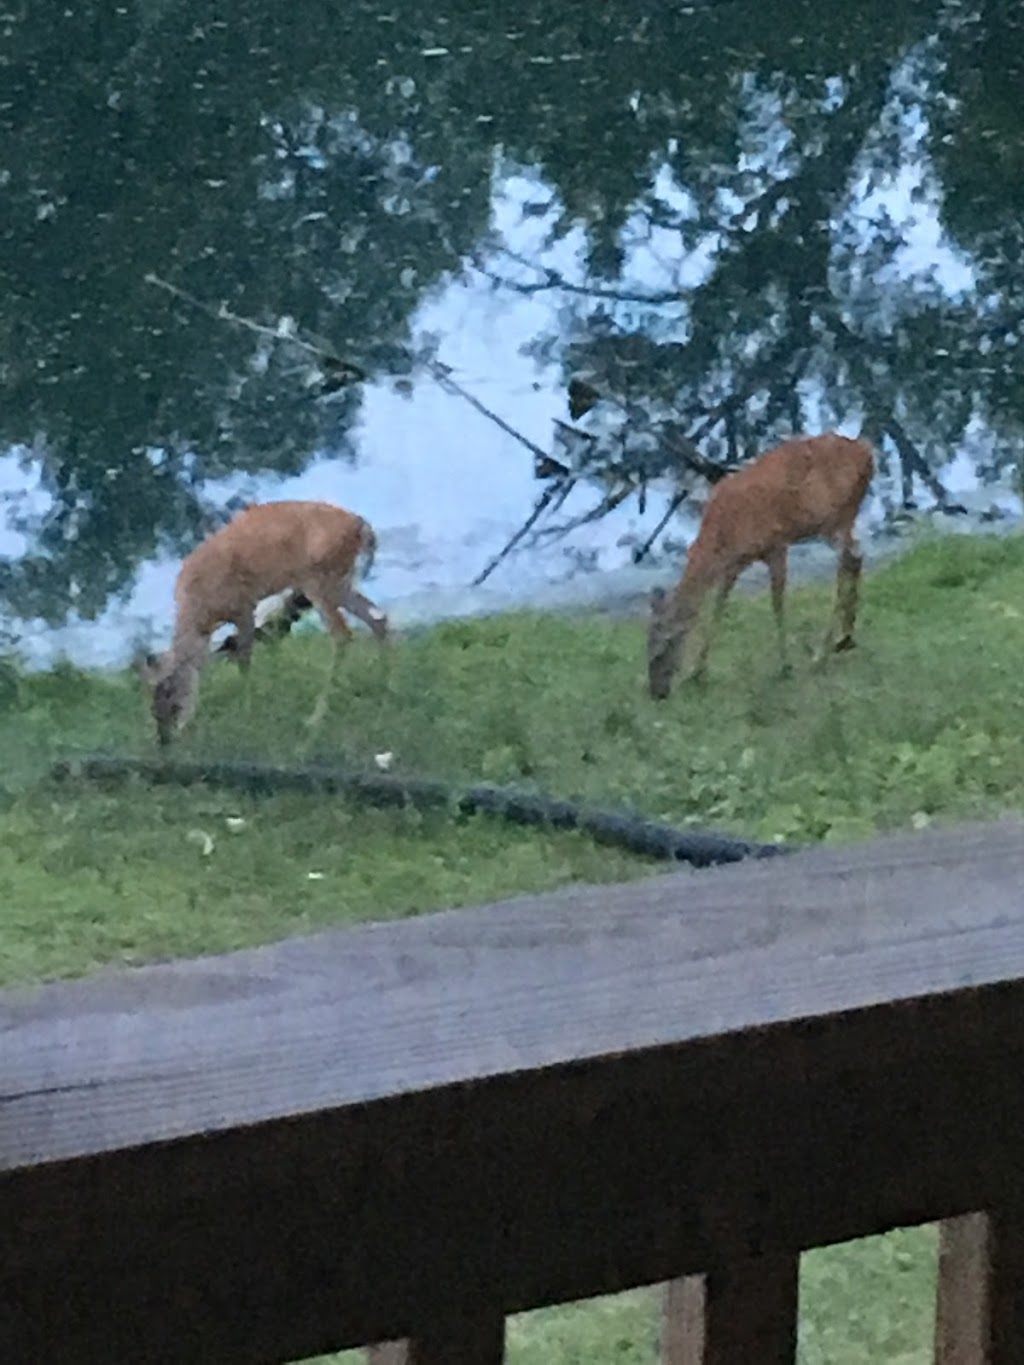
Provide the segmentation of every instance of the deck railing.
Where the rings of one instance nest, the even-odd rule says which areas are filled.
[[[923,1221],[943,1220],[935,1349],[940,1365],[1021,1365],[1024,1344],[1024,823],[1009,822],[954,832],[931,832],[705,872],[684,872],[327,933],[222,957],[172,963],[0,994],[0,1360],[12,1365],[68,1360],[80,1365],[254,1365],[369,1344],[375,1361],[482,1365],[503,1359],[505,1317],[522,1310],[661,1282],[664,1365],[789,1365],[795,1357],[799,1255],[805,1249]]]

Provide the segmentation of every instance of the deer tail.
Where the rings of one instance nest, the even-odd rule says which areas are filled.
[[[362,561],[361,569],[364,576],[368,575],[371,571],[374,563],[378,544],[376,533],[370,523],[364,519],[361,524],[359,539],[359,555]]]

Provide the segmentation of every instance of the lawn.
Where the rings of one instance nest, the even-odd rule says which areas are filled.
[[[302,727],[328,661],[324,638],[306,635],[258,650],[248,687],[228,661],[208,670],[198,715],[179,745],[180,756],[372,763],[374,754],[391,752],[394,771],[513,782],[598,804],[624,806],[673,822],[786,840],[851,840],[883,829],[986,815],[1024,806],[1024,538],[926,541],[865,582],[858,648],[817,674],[807,666],[830,605],[828,585],[795,590],[788,607],[795,677],[777,678],[771,613],[764,595],[736,596],[711,654],[709,684],[655,707],[645,696],[642,622],[522,612],[443,626],[397,642],[387,659],[361,638],[345,660],[329,717],[312,746]],[[508,828],[487,819],[362,810],[338,800],[292,795],[259,799],[210,790],[150,789],[138,781],[99,789],[76,781],[54,786],[45,776],[51,760],[89,751],[154,752],[141,688],[130,675],[89,675],[68,666],[30,676],[0,659],[0,899],[0,983],[85,973],[101,964],[221,951],[337,922],[406,915],[564,884],[658,874],[661,869],[573,835]],[[917,1229],[808,1255],[802,1281],[802,1365],[928,1362],[935,1250],[931,1232]],[[516,1362],[640,1362],[654,1359],[656,1311],[649,1291],[521,1316],[510,1324],[510,1358]]]

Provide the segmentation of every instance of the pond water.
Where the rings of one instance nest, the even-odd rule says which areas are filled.
[[[638,593],[676,573],[696,522],[686,503],[667,528],[668,548],[635,566],[630,554],[657,524],[679,479],[699,501],[703,482],[664,456],[629,454],[621,433],[676,417],[710,460],[747,455],[794,429],[858,431],[865,412],[879,421],[885,466],[863,518],[870,560],[893,549],[884,514],[909,490],[922,509],[934,503],[923,475],[935,476],[973,515],[932,518],[946,530],[1004,529],[1017,524],[1024,374],[1016,165],[1024,145],[1004,103],[1003,65],[1020,74],[1021,30],[1015,18],[986,5],[854,5],[827,20],[804,4],[782,5],[766,27],[755,6],[692,7],[660,22],[634,6],[598,23],[587,6],[526,7],[513,26],[477,6],[355,7],[344,33],[304,33],[316,6],[261,0],[244,17],[216,22],[198,5],[139,4],[108,23],[88,4],[49,27],[28,11],[6,15],[6,90],[0,109],[1,369],[10,398],[0,422],[4,618],[31,662],[122,663],[139,639],[166,640],[179,558],[232,498],[325,497],[368,516],[382,545],[370,591],[400,625],[515,604],[601,603]],[[530,449],[436,378],[435,357],[465,390],[541,450],[565,460],[555,422],[601,437],[572,491],[541,528],[580,516],[646,458],[649,492],[562,536],[526,542],[477,587],[472,581],[524,521],[542,490]],[[361,364],[367,380],[330,398],[316,398],[299,334]],[[615,400],[573,419],[565,386],[578,373]],[[809,546],[795,556],[796,573],[832,572],[829,552]],[[998,51],[1002,66],[982,89],[975,80],[978,57]],[[195,305],[153,287],[152,274],[187,292]]]

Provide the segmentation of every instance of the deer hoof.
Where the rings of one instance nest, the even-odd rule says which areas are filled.
[[[837,653],[845,652],[855,647],[855,641],[851,635],[845,635],[838,640],[834,646],[834,651]]]

